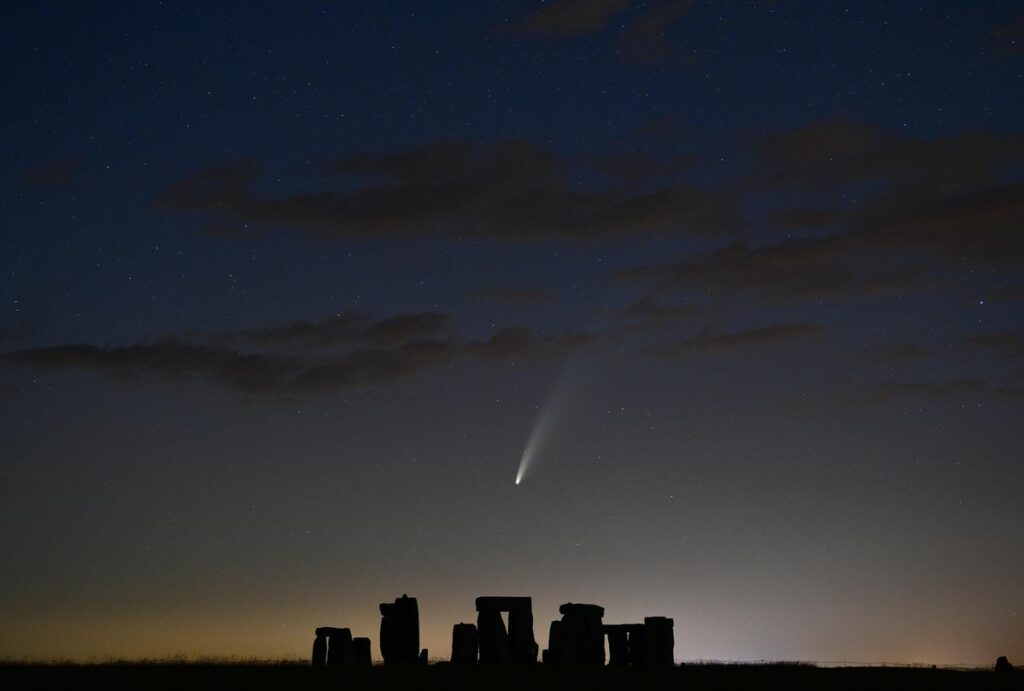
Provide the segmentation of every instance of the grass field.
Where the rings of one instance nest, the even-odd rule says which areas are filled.
[[[0,689],[144,689],[186,691],[245,689],[249,691],[320,689],[348,690],[427,689],[454,691],[461,689],[520,689],[524,691],[543,691],[547,689],[675,689],[684,690],[721,689],[940,689],[1018,689],[1024,677],[1019,671],[1002,675],[990,671],[894,667],[851,667],[829,668],[800,664],[686,664],[656,673],[641,670],[607,668],[576,671],[540,667],[503,669],[458,668],[445,664],[403,669],[324,670],[293,662],[139,662],[95,664],[0,664]]]

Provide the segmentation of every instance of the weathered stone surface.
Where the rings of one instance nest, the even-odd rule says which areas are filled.
[[[369,638],[365,637],[355,637],[352,642],[353,658],[353,664],[357,667],[372,667],[372,663],[371,642]]]
[[[327,640],[327,667],[345,667],[353,665],[353,659],[352,638],[350,629],[344,628],[339,629],[329,628],[326,636]]]
[[[479,643],[479,660],[480,664],[503,665],[510,663],[510,650],[508,634],[503,620],[500,613],[494,610],[486,610],[478,612],[477,624]]]
[[[537,663],[538,646],[534,637],[532,610],[528,607],[510,610],[508,618],[508,627],[511,663],[517,665]],[[530,598],[521,598],[528,601]]]
[[[317,629],[317,633],[314,640],[312,650],[312,667],[324,667],[327,662],[327,640],[326,636],[319,633],[320,629]]]
[[[499,611],[508,612],[520,610],[532,611],[532,598],[528,597],[486,596],[476,598],[476,611]]]
[[[476,625],[469,623],[460,623],[453,626],[451,663],[458,665],[476,665],[478,656],[478,638]]]
[[[391,603],[380,603],[380,609],[382,616],[380,635],[381,654],[385,664],[415,664],[419,656],[419,621],[417,600],[404,595]]]

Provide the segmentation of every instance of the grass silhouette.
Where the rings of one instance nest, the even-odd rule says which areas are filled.
[[[187,691],[238,689],[258,691],[274,689],[303,690],[387,691],[391,689],[458,691],[462,689],[536,691],[571,689],[674,689],[690,691],[728,689],[904,689],[908,688],[949,689],[1015,689],[1023,676],[1019,672],[997,674],[988,669],[960,669],[917,667],[823,667],[805,663],[706,663],[686,664],[663,670],[646,670],[633,668],[557,669],[539,665],[528,667],[456,667],[443,662],[425,667],[350,669],[314,669],[302,660],[212,660],[113,661],[94,664],[16,662],[0,663],[0,689],[141,689]]]

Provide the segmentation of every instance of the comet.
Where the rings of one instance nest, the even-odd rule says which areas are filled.
[[[547,398],[539,410],[527,440],[515,478],[515,485],[520,485],[523,481],[527,472],[549,439],[556,424],[561,418],[565,407],[566,389],[564,376],[552,389]]]

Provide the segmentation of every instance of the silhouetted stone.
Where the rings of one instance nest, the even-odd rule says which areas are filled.
[[[562,620],[553,620],[550,626],[548,647],[543,658],[543,663],[554,666],[571,666],[575,659],[575,644],[567,635],[567,631]]]
[[[418,606],[416,599],[404,595],[391,603],[380,603],[380,611],[382,615],[380,644],[382,657],[385,664],[416,664],[419,654],[419,629]]]
[[[371,642],[369,638],[363,637],[358,637],[353,639],[352,650],[353,648],[354,665],[357,667],[372,667],[372,663]]]
[[[538,646],[534,637],[532,611],[528,604],[526,608],[521,608],[510,610],[508,618],[508,628],[511,663],[517,665],[537,663]],[[529,598],[521,598],[526,600],[529,604]]]
[[[644,624],[636,624],[634,625],[628,625],[628,658],[630,666],[639,667],[645,666],[649,663],[648,656],[647,633],[646,628]]]
[[[418,657],[418,661],[421,666],[426,666],[428,663],[428,649],[425,648],[420,651],[420,653]]]
[[[563,615],[563,622],[569,625],[569,629],[575,640],[576,653],[575,658],[575,664],[582,666],[603,666],[605,661],[604,638],[602,620],[604,609],[596,605],[576,604],[569,603],[560,607],[560,611]]]
[[[351,630],[346,628],[332,627],[317,627],[315,630],[315,634],[318,636],[323,636],[328,637],[333,635],[344,634],[342,633]]]
[[[604,612],[604,608],[600,606],[591,604],[575,603],[570,603],[561,604],[558,611],[563,617],[568,615],[590,617],[603,618]]]
[[[646,649],[645,662],[652,667],[672,667],[674,663],[674,637],[673,628],[674,622],[671,618],[656,616],[658,617],[646,617],[644,621],[644,627],[646,639]]]
[[[477,629],[475,625],[466,623],[458,623],[453,628],[451,663],[459,665],[473,665],[477,664],[478,648],[478,642]]]
[[[481,596],[476,599],[476,611],[487,611],[510,612],[520,610],[532,611],[532,600],[530,597],[506,596]]]
[[[353,643],[350,629],[344,628],[339,629],[325,627],[321,630],[326,634],[327,642],[327,667],[349,667],[353,665],[354,661]]]
[[[478,637],[481,663],[490,664],[535,664],[537,660],[538,648],[533,631],[532,601],[530,597],[484,596],[476,598],[476,608],[478,612]],[[500,612],[509,612],[507,634]]]
[[[567,603],[560,606],[559,610],[562,615],[561,622],[552,622],[548,658],[553,664],[567,666],[603,666],[605,661],[604,642],[604,631],[602,623],[604,609],[598,605]]]
[[[604,625],[604,631],[608,640],[609,662],[609,666],[621,667],[628,666],[629,662],[629,646],[628,641],[629,625]]]
[[[313,642],[312,655],[312,667],[322,667],[326,666],[327,660],[327,636],[317,633]]]
[[[1003,673],[1012,672],[1014,669],[1013,665],[1009,662],[1006,656],[999,656],[995,664],[994,671],[998,673]]]
[[[510,654],[509,639],[504,622],[499,611],[493,610],[485,610],[478,613],[477,622],[479,645],[479,660],[480,664],[503,665],[508,664],[510,660]]]

